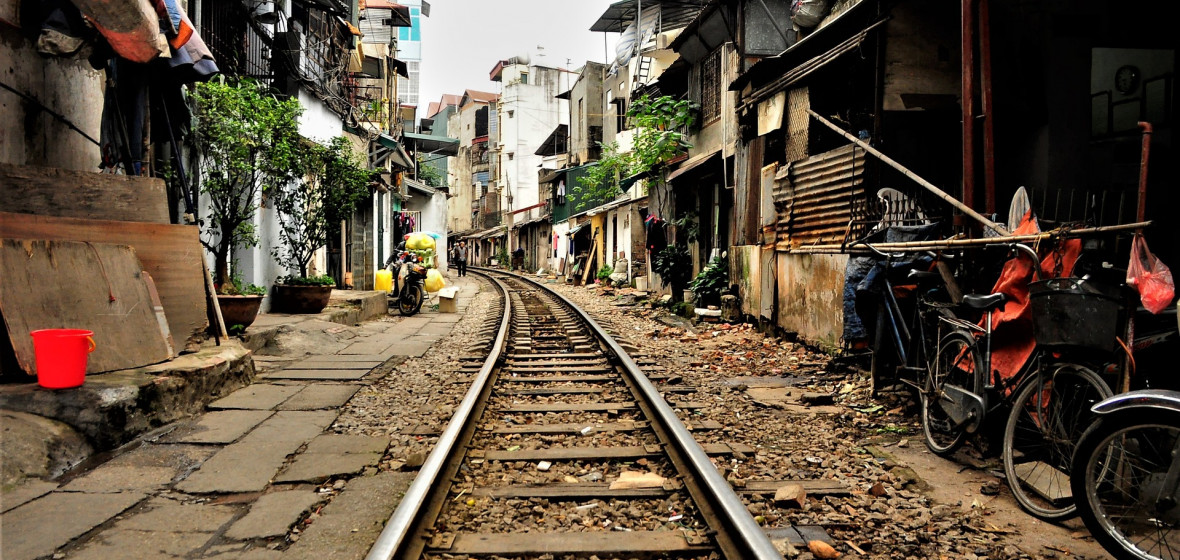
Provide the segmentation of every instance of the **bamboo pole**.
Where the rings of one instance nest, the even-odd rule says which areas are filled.
[[[1001,245],[1013,243],[1034,243],[1056,237],[1068,238],[1116,232],[1131,231],[1146,227],[1152,223],[1144,220],[1144,222],[1068,230],[1063,232],[1058,230],[1033,234],[977,238],[968,238],[954,237],[940,240],[882,243],[867,244],[874,249],[883,252],[931,251],[940,249],[980,247],[991,245]],[[794,247],[788,252],[795,253],[833,253],[870,252],[868,246],[833,244]]]
[[[897,170],[929,191],[987,227],[1003,236],[1010,236],[1010,232],[1005,228],[985,217],[894,160],[860,139],[848,133],[841,128],[824,118],[813,110],[809,108],[805,109],[813,118],[862,148],[882,161]]]

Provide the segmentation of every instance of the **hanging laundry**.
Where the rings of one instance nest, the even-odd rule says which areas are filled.
[[[203,40],[194,28],[179,0],[160,0],[162,11],[160,15],[164,23],[170,27],[166,32],[171,53],[169,63],[175,80],[181,83],[189,83],[199,81],[206,81],[220,71],[212,54]]]

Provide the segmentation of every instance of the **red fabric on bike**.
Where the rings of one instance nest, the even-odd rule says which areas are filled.
[[[1036,343],[1033,332],[1028,285],[1033,279],[1033,269],[1029,258],[1019,255],[1007,261],[991,293],[1005,293],[1008,299],[1003,307],[992,312],[992,369],[999,373],[1000,379],[1005,381],[1018,374],[1035,349]],[[1041,261],[1042,274],[1051,274],[1056,271],[1058,256],[1062,262],[1060,276],[1069,276],[1081,250],[1081,242],[1078,238],[1061,241],[1061,251],[1050,251]],[[1034,234],[1040,231],[1037,222],[1029,211],[1012,235]],[[986,317],[979,324],[985,327]]]

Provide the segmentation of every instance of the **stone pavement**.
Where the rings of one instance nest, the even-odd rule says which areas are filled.
[[[420,356],[458,323],[480,284],[473,278],[451,278],[447,282],[460,288],[457,314],[441,314],[425,306],[420,314],[394,323],[368,323],[361,328],[366,333],[338,352],[310,355],[258,376],[255,382],[211,403],[203,414],[158,429],[99,466],[60,480],[33,480],[0,494],[0,557],[6,560],[135,558],[140,559],[288,559],[363,558],[413,477],[413,473],[378,471],[376,467],[391,441],[387,438],[325,433],[349,398],[409,356]],[[286,551],[273,549],[295,524],[311,515],[317,517]]]

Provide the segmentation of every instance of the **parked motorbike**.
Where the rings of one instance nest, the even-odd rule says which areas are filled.
[[[394,289],[391,296],[395,301],[400,314],[406,316],[414,315],[419,311],[423,303],[425,291],[424,285],[427,274],[427,268],[420,263],[420,258],[407,251],[403,251],[390,267],[393,273]]]
[[[1128,560],[1170,559],[1180,556],[1180,392],[1154,389],[1128,392],[1107,399],[1092,408],[1098,417],[1078,442],[1072,464],[1071,489],[1081,516],[1094,538],[1116,558]]]

